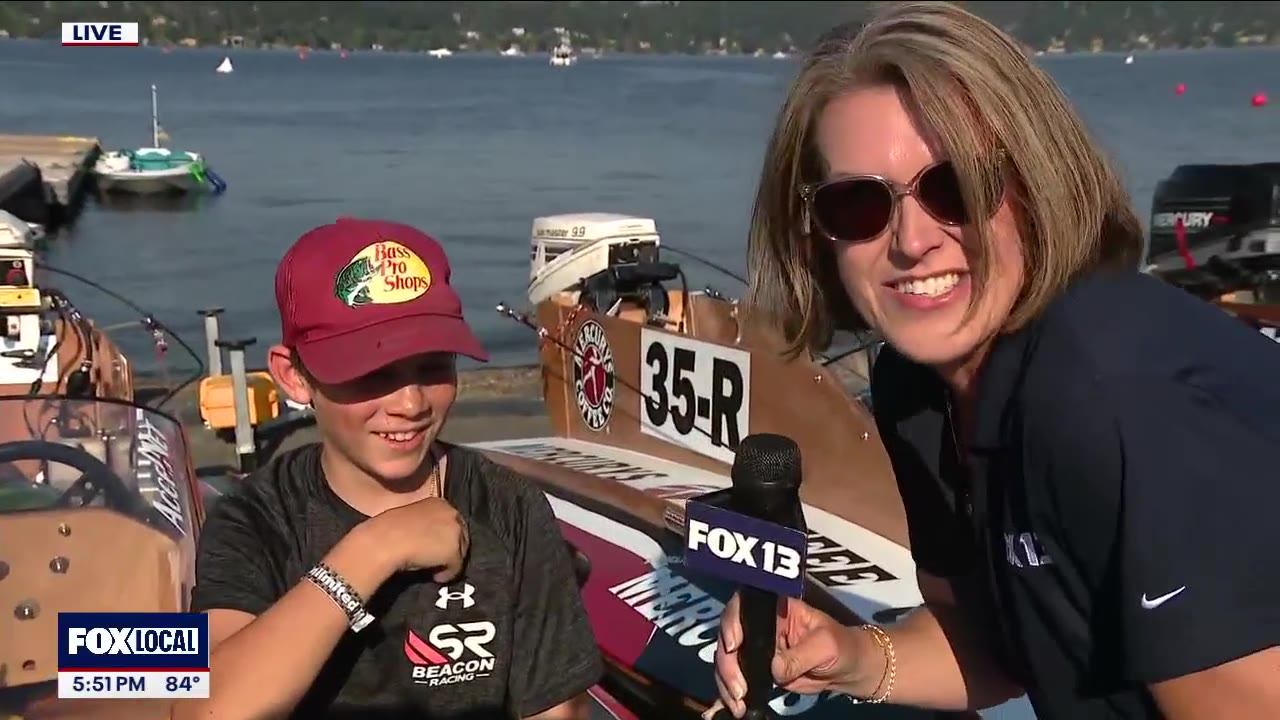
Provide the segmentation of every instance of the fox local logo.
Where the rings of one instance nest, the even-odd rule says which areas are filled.
[[[209,667],[208,619],[203,613],[170,612],[112,613],[58,612],[58,673],[91,672],[114,670],[161,670],[169,672],[206,672]]]
[[[96,655],[159,655],[188,654],[197,655],[201,653],[199,628],[193,627],[178,628],[68,627],[67,632],[67,653],[74,656],[84,651]]]
[[[62,27],[62,46],[138,46],[140,42],[139,23],[135,22],[115,23],[111,22],[63,22]]]

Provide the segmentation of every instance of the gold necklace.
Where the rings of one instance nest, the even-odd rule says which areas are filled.
[[[437,498],[442,496],[442,484],[441,465],[442,457],[436,454],[433,447],[429,452],[432,463],[432,468],[427,480],[427,498]]]

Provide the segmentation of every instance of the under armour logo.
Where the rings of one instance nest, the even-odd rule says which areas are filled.
[[[438,598],[435,604],[437,608],[444,609],[448,607],[451,601],[461,601],[463,609],[470,608],[475,604],[474,597],[475,588],[468,583],[464,583],[462,590],[457,591],[451,590],[447,587],[440,587],[438,594]]]

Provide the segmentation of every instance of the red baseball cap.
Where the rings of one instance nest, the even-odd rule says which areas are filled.
[[[336,384],[350,381],[407,357],[428,352],[453,352],[484,362],[489,358],[463,317],[460,298],[450,285],[451,269],[442,245],[414,227],[394,222],[344,217],[303,234],[286,253],[277,267],[274,289],[281,318],[282,344],[296,350],[309,372],[323,383]]]

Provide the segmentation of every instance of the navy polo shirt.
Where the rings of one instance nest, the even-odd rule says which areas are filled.
[[[982,627],[1006,673],[1022,684],[1041,719],[1159,718],[1147,684],[1190,674],[1280,644],[1280,517],[1280,345],[1225,312],[1153,277],[1133,272],[1095,272],[1079,279],[1032,324],[995,342],[979,380],[971,443],[961,464],[948,418],[945,387],[936,374],[886,347],[876,363],[871,384],[875,415],[904,499],[913,554],[920,570],[950,579],[962,608]]]

